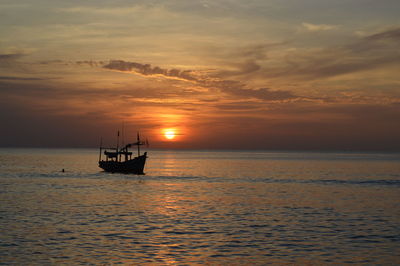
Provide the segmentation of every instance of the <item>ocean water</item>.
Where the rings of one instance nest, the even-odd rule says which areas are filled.
[[[104,173],[97,166],[98,150],[58,149],[0,149],[0,264],[9,265],[96,264],[207,265],[324,264],[377,264],[394,265],[400,263],[400,154],[370,153],[264,152],[256,151],[149,151],[144,176]]]

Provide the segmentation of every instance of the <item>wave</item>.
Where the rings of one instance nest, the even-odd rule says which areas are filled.
[[[352,179],[348,180],[338,179],[285,179],[263,178],[238,178],[216,177],[194,176],[135,176],[137,177],[130,176],[126,176],[123,178],[133,179],[137,179],[153,181],[174,181],[186,181],[190,182],[194,181],[213,182],[221,183],[225,182],[230,183],[248,183],[246,182],[255,183],[280,183],[309,184],[332,185],[353,185],[376,186],[396,186],[400,187],[400,180],[394,179],[379,179],[359,180]]]
[[[400,188],[400,180],[387,179],[371,180],[350,180],[328,179],[314,179],[308,180],[286,179],[263,179],[262,182],[269,183],[294,183],[311,184],[334,185],[374,185],[395,186],[399,186]]]
[[[400,180],[399,176],[395,175],[398,179],[393,179],[393,175],[385,179],[384,178],[378,179],[347,179],[343,178],[339,179],[318,179],[296,178],[284,178],[262,177],[250,177],[252,176],[242,177],[214,176],[179,175],[139,175],[111,173],[103,172],[99,171],[100,172],[54,172],[42,173],[36,172],[22,173],[10,172],[6,174],[2,174],[1,178],[64,178],[93,179],[120,180],[122,179],[135,181],[165,181],[188,182],[233,183],[262,183],[293,184],[308,184],[331,185],[351,185],[374,186],[385,186],[400,187]]]

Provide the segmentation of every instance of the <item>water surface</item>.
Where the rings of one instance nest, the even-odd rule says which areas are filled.
[[[208,152],[204,151],[150,151],[144,176],[104,173],[97,166],[97,150],[0,149],[0,264],[140,264],[248,264],[263,265],[267,263],[324,264],[352,263],[363,264],[398,264],[400,260],[400,155],[379,153],[322,153],[231,151]]]

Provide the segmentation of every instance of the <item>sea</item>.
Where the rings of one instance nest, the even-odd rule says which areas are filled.
[[[111,174],[98,169],[98,149],[11,149],[1,148],[0,153],[0,265],[7,265],[265,265],[335,265],[339,264],[374,265],[400,265],[400,153],[243,151],[199,151],[149,150],[144,175]]]

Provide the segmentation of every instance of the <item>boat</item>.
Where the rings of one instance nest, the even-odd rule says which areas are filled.
[[[148,144],[148,141],[144,142],[140,140],[139,132],[137,134],[137,142],[131,143],[125,145],[121,148],[118,147],[119,145],[117,140],[117,147],[113,148],[102,147],[102,144],[100,144],[99,160],[99,167],[103,169],[104,171],[114,173],[120,173],[144,175],[144,169],[147,156],[147,152],[141,155],[140,152],[140,146]],[[128,150],[134,146],[137,146],[137,157],[132,158],[133,152]],[[119,131],[118,133],[118,140],[119,138]],[[105,160],[102,158],[105,157]]]

